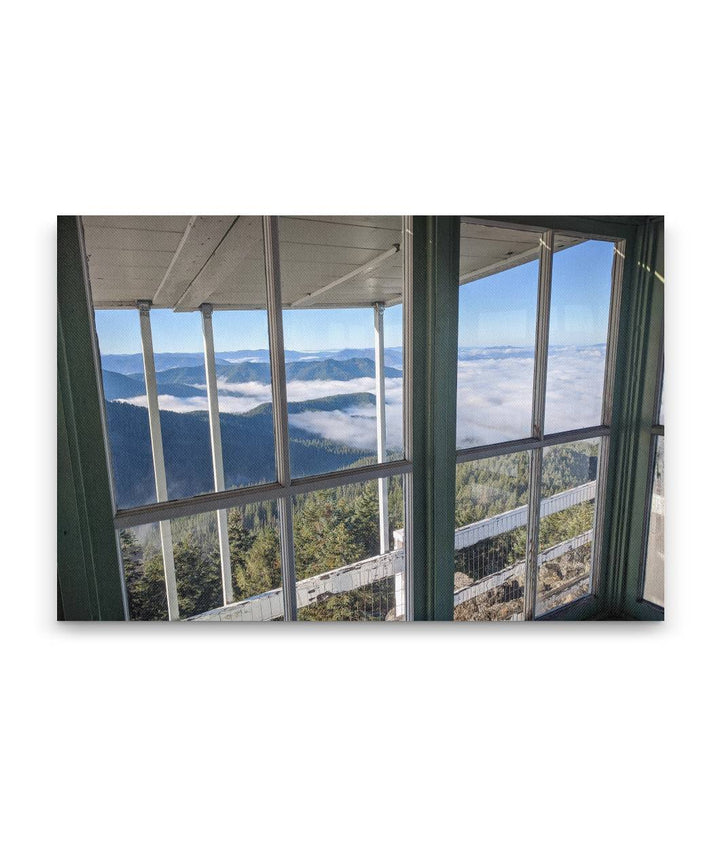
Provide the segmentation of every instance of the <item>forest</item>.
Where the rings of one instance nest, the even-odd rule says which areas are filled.
[[[379,554],[377,480],[297,496],[293,501],[293,527],[296,573],[299,581]],[[275,503],[265,501],[229,511],[228,522],[234,598],[239,601],[281,586],[279,539]],[[171,521],[180,616],[186,619],[222,605],[222,599],[216,513],[210,513]],[[529,453],[515,454],[457,465],[456,472],[456,528],[527,504]],[[121,546],[131,619],[139,620],[167,620],[164,575],[157,524],[121,531]],[[394,580],[390,578],[343,594],[334,595],[298,611],[300,620],[384,620],[394,617]],[[525,560],[526,530],[524,526],[455,553],[456,589]],[[596,478],[598,442],[584,441],[547,449],[543,460],[542,497],[546,497]],[[591,529],[594,502],[585,502],[541,519],[540,551]],[[589,550],[580,549],[540,568],[539,592],[556,584],[555,576],[565,585],[589,563]],[[498,613],[493,604],[475,604],[466,618],[507,617],[523,599],[522,583],[516,578],[484,600],[504,605]],[[390,531],[403,527],[403,494],[401,477],[391,477],[388,484]]]
[[[147,409],[123,402],[107,401],[106,408],[118,507],[126,508],[155,502],[155,487]],[[169,500],[213,491],[213,478],[208,411],[181,413],[161,409],[160,416]],[[272,410],[270,404],[262,404],[245,413],[220,413],[225,481],[227,488],[272,482],[275,477],[275,455]],[[290,424],[289,439],[293,476],[298,477],[347,468],[371,453],[329,441]],[[296,413],[304,409],[319,411],[374,403],[374,396],[368,392],[350,395],[334,396],[302,402],[289,402],[289,413]]]

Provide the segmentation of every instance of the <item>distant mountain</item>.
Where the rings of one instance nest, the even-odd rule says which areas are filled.
[[[375,377],[375,361],[370,359],[361,357],[340,360],[334,359],[328,359],[311,362],[293,362],[288,364],[286,368],[286,376],[288,381],[295,380],[349,380],[364,377]],[[385,366],[385,378],[394,378],[401,377],[402,373],[396,369]]]
[[[286,367],[286,377],[288,381],[347,380],[375,376],[374,360],[366,358],[352,358],[344,360],[326,359],[309,361],[289,362]],[[266,363],[246,362],[217,365],[217,374],[219,379],[227,383],[240,383],[255,382],[269,384],[271,380],[270,366]],[[205,373],[204,366],[196,366],[180,367],[157,372],[157,384],[205,384]],[[386,378],[397,378],[403,375],[398,369],[386,366],[385,370]],[[130,376],[138,380],[143,376],[134,374]],[[190,394],[198,394],[196,390]]]
[[[103,369],[102,374],[104,395],[107,400],[111,400],[125,398],[130,398],[146,394],[144,382],[120,373]]]
[[[345,360],[355,358],[367,358],[374,362],[374,348],[347,348],[334,352],[329,352],[323,356],[329,356],[338,360]],[[403,359],[402,347],[396,346],[394,347],[386,347],[384,356],[386,365],[402,369]]]
[[[310,362],[327,359],[344,360],[358,358],[368,359],[374,362],[374,348],[349,348],[336,351],[313,351],[305,352],[293,350],[285,350],[286,362]],[[102,367],[107,370],[129,375],[143,373],[143,360],[141,352],[133,354],[109,354],[101,355]],[[155,354],[156,372],[164,371],[169,369],[204,365],[203,352],[191,353],[160,352]],[[248,349],[233,351],[216,351],[216,365],[235,364],[244,362],[269,363],[269,353],[267,349]],[[385,364],[397,368],[402,368],[402,347],[390,347],[385,349]]]
[[[530,359],[534,357],[534,346],[513,346],[504,345],[483,347],[477,346],[460,346],[458,352],[460,361],[483,360],[519,359],[517,358]],[[599,350],[604,351],[606,347],[604,343],[585,345],[549,345],[550,354],[568,351],[575,351],[580,353]]]
[[[155,494],[147,409],[109,400],[106,405],[115,483],[119,507],[127,507],[155,502]],[[183,413],[161,411],[161,427],[169,498],[174,499],[212,491],[213,483],[208,418],[206,410]],[[275,481],[273,422],[271,408],[264,405],[247,414],[220,414],[226,488]],[[291,466],[294,477],[317,474],[347,467],[372,454],[371,450],[357,450],[327,441],[292,425],[289,430]],[[323,406],[315,402],[301,402],[300,407],[312,404],[317,408]]]
[[[342,394],[296,402],[288,402],[288,414],[294,414],[310,411],[314,412],[321,411],[339,411],[346,410],[352,407],[375,406],[375,395],[368,393],[356,393],[354,394]],[[247,412],[244,416],[252,416],[272,412],[272,403],[264,403]]]
[[[145,385],[143,376],[131,376],[109,371],[103,369],[103,386],[105,399],[110,401],[120,399],[127,399],[145,395]],[[184,398],[206,395],[204,390],[181,384],[169,383],[158,381],[158,394]]]
[[[100,356],[103,369],[124,374],[143,374],[143,359],[141,353],[124,355],[120,354],[108,354]],[[184,366],[204,366],[204,357],[202,353],[154,353],[156,371],[161,371],[172,368]],[[218,355],[215,362],[224,364],[225,360]]]
[[[141,374],[143,370],[143,360],[141,352],[133,354],[106,354],[101,356],[102,368],[124,374]],[[156,372],[175,368],[204,365],[204,356],[202,352],[177,353],[171,352],[156,352],[155,357]],[[267,349],[255,349],[253,350],[243,350],[216,352],[216,364],[237,363],[242,361],[269,362],[269,353]],[[307,353],[288,350],[285,357],[289,360],[302,359],[308,357]],[[328,352],[321,355],[310,355],[313,357],[330,355]]]

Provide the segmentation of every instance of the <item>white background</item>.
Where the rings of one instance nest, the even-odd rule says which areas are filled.
[[[4,842],[8,853],[94,854],[231,852],[386,853],[704,853],[712,849],[717,769],[717,440],[708,422],[717,423],[718,292],[716,27],[704,2],[507,3],[418,3],[152,3],[14,3],[4,11],[2,172],[4,437],[2,589]],[[55,614],[55,218],[57,213],[402,213],[666,214],[667,266],[667,623],[548,626],[172,627],[57,625]]]

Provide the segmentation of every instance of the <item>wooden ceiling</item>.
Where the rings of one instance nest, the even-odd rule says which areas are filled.
[[[135,306],[138,300],[150,300],[154,307],[193,312],[203,303],[212,303],[216,309],[256,309],[265,307],[265,275],[263,255],[262,217],[256,216],[88,216],[82,217],[94,308],[117,308]],[[311,216],[279,218],[279,243],[283,306],[302,308],[368,307],[379,301],[391,306],[402,301],[402,217],[381,216]],[[461,231],[460,283],[468,282],[535,259],[539,253],[539,235],[533,232],[463,221]],[[580,241],[566,238],[556,248]]]

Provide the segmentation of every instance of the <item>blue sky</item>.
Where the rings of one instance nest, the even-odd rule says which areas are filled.
[[[550,340],[552,345],[591,344],[605,341],[609,303],[612,243],[590,241],[558,253],[554,256]],[[531,346],[534,342],[538,262],[533,262],[460,287],[459,343],[461,347],[506,345]],[[374,347],[373,311],[369,309],[319,310],[284,310],[283,319],[286,349],[305,351]],[[213,316],[216,351],[267,349],[267,313],[258,311],[219,311]],[[155,352],[200,352],[203,346],[200,313],[175,313],[171,310],[153,310],[151,314]],[[135,310],[97,310],[96,321],[101,353],[138,353],[141,349],[138,315]],[[396,306],[385,310],[385,347],[401,346],[402,307]]]
[[[604,342],[606,338],[610,294],[613,245],[607,242],[589,241],[555,254],[553,262],[550,337],[551,345],[583,345]],[[462,286],[460,290],[459,345],[465,347],[509,345],[514,346],[533,346],[534,338],[539,262],[533,262]]]
[[[374,313],[371,309],[317,310],[301,309],[283,311],[284,340],[287,349],[303,351],[374,347]],[[267,317],[265,311],[218,311],[212,315],[216,352],[268,348]],[[156,352],[200,352],[204,348],[200,312],[176,313],[169,309],[158,309],[151,312],[153,347]],[[141,349],[140,330],[137,310],[97,310],[95,314],[101,354],[121,354],[138,353]],[[402,345],[402,306],[393,306],[385,310],[385,347]]]

